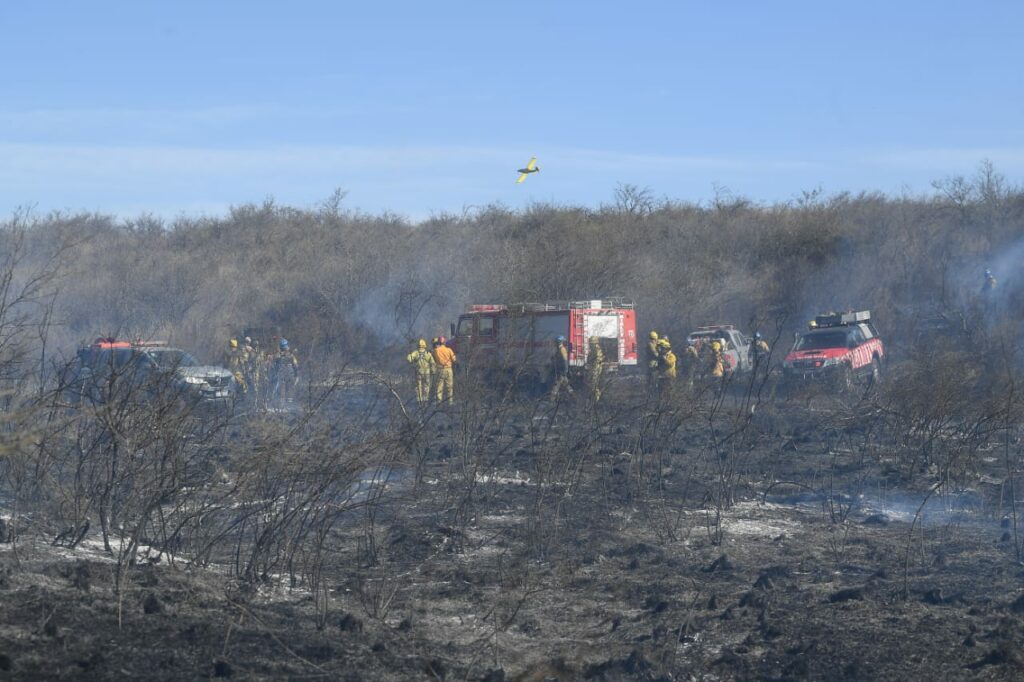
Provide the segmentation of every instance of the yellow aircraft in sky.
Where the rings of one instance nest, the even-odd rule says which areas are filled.
[[[516,183],[519,184],[523,182],[529,174],[539,172],[540,168],[536,164],[537,158],[533,156],[525,168],[518,169],[519,176]]]

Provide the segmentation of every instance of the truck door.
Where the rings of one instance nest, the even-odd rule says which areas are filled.
[[[498,342],[498,318],[493,315],[481,315],[476,318],[475,345],[478,356],[483,362],[489,365],[495,365],[500,362]]]
[[[597,336],[606,363],[619,364],[624,350],[623,346],[620,342],[621,334],[621,322],[619,314],[612,312],[605,313],[587,313],[584,318],[584,340],[587,349],[585,353],[589,354],[589,338]]]

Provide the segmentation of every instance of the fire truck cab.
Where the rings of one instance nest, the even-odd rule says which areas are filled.
[[[832,380],[841,388],[848,388],[857,377],[878,382],[885,353],[883,344],[871,321],[870,311],[852,311],[844,313],[826,313],[816,317],[809,331],[799,334],[792,349],[783,362],[784,378],[791,380]]]
[[[547,382],[557,337],[564,336],[568,342],[570,373],[579,373],[586,363],[590,337],[597,337],[604,356],[606,370],[637,365],[637,344],[634,302],[620,298],[596,300],[505,304],[472,304],[453,326],[451,345],[458,355],[460,364],[469,371],[499,371]]]

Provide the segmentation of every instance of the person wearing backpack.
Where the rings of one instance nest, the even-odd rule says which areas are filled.
[[[423,406],[429,403],[432,379],[436,369],[436,363],[433,355],[427,348],[425,339],[420,339],[416,350],[407,355],[407,362],[414,366],[417,404]]]

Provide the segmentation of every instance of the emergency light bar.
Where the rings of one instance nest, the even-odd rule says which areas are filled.
[[[865,310],[863,311],[851,311],[843,313],[828,313],[816,316],[815,321],[818,328],[826,327],[847,326],[853,324],[870,321],[871,318],[870,311]]]

